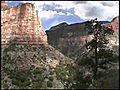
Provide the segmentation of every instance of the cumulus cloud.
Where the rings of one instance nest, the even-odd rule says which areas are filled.
[[[119,2],[117,1],[23,1],[24,3],[26,2],[33,3],[38,11],[40,16],[42,17],[40,18],[45,18],[47,19],[52,18],[56,15],[68,15],[66,16],[72,15],[76,15],[83,19],[87,20],[92,19],[97,17],[100,20],[107,20],[109,16],[110,17],[111,17],[115,18],[114,17],[119,15]]]
[[[55,25],[63,21],[70,22],[68,23],[73,23],[90,20],[96,18],[97,16],[98,20],[104,20],[102,21],[108,20],[110,21],[115,17],[119,15],[119,2],[117,1],[23,1],[25,2],[29,2],[34,4],[36,8],[37,11],[38,9],[38,13],[42,20],[43,24],[43,25],[46,29],[50,28],[50,27]]]
[[[102,13],[99,13],[103,11],[103,9],[96,6],[93,7],[87,8],[87,12],[85,14],[86,17],[96,17],[96,16],[100,18],[102,17]]]
[[[88,20],[93,19],[97,17],[99,21],[100,20],[109,20],[109,21],[113,18],[117,16],[119,16],[119,1],[19,1],[24,3],[28,2],[29,3],[33,3],[35,7],[36,10],[38,10],[38,13],[39,15],[42,19],[43,20],[47,22],[50,20],[51,21],[55,23],[59,21],[61,22],[62,19],[64,21],[68,19],[70,20],[74,18],[72,17],[76,18],[78,18],[74,20],[80,21],[81,20],[86,20],[84,21]],[[61,18],[63,17],[67,18],[64,20]],[[58,20],[59,17],[61,20]],[[57,21],[56,19],[57,16]],[[15,2],[14,0],[13,2]]]
[[[76,1],[73,3],[78,4],[86,4],[88,2],[86,1]]]
[[[106,6],[113,7],[115,3],[111,2],[106,2],[104,1],[100,3],[104,6]]]
[[[92,2],[93,1],[88,1],[87,3],[81,4],[77,4],[75,7],[75,14],[82,18],[83,19],[87,19],[87,20],[96,18],[97,16],[98,20],[107,20],[109,16],[110,17],[113,17],[114,19],[114,17],[119,15],[119,3],[118,5],[119,2],[106,1],[106,3],[112,3],[113,6],[109,6],[107,7],[101,3],[105,2],[103,1],[104,2],[100,1],[96,1]]]
[[[13,2],[11,1],[3,1],[7,3]]]
[[[45,18],[46,16],[46,20],[47,19],[51,18],[57,14],[58,15],[68,15],[66,16],[72,15],[76,15],[83,19],[91,19],[97,17],[100,19],[98,20],[107,20],[108,17],[113,17],[114,19],[114,17],[119,15],[119,1],[22,1],[20,2],[27,3],[25,2],[33,3],[35,5],[36,9],[41,17],[41,18]]]
[[[48,5],[50,4],[43,4],[42,7],[43,10],[50,10],[58,8],[56,7],[61,7],[61,5],[53,3],[52,4]]]
[[[53,18],[54,15],[59,14],[55,11],[54,11],[48,10],[50,11],[41,11],[38,13],[40,17],[45,18],[43,19],[48,19]]]
[[[50,5],[46,4],[45,4],[41,7],[43,11],[55,11],[59,14],[60,13],[67,15],[72,15],[74,12],[74,8],[72,8],[66,9],[68,8],[64,9],[62,9],[58,7],[62,7],[62,6],[54,3]]]

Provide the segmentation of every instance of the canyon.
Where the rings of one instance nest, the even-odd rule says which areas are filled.
[[[85,50],[84,46],[86,43],[86,41],[88,41],[92,40],[92,35],[89,35],[87,30],[85,30],[85,23],[87,22],[82,22],[84,23],[76,23],[68,25],[67,23],[62,23],[53,27],[52,27],[48,30],[46,30],[46,32],[48,36],[48,43],[59,50],[64,54],[68,56],[73,57],[73,53],[75,55],[77,53],[81,53]],[[108,27],[112,26],[114,31],[114,34],[109,36],[108,35],[109,41],[109,45],[107,45],[111,48],[117,48],[119,47],[119,16],[116,17],[111,21],[110,22],[106,21],[99,21],[102,23],[107,27]],[[118,48],[117,50],[118,53]]]
[[[72,72],[68,72],[70,71],[68,67],[69,67],[73,68],[74,62],[73,60],[65,56],[60,52],[48,44],[47,37],[47,36],[43,28],[41,21],[38,16],[37,12],[35,9],[34,5],[30,3],[24,3],[17,5],[19,6],[11,7],[6,4],[8,3],[2,2],[1,5],[2,6],[1,13],[1,36],[2,34],[1,40],[1,44],[2,48],[1,53],[1,78],[2,76],[1,83],[1,89],[44,89],[42,88],[49,89],[65,89],[64,85],[69,77],[65,78]]]
[[[81,54],[87,55],[84,52],[86,51],[86,47],[84,45],[86,44],[86,40],[89,41],[92,39],[92,36],[88,34],[86,30],[85,29],[85,23],[87,22],[80,23],[76,23],[72,24],[62,23],[56,26],[52,27],[48,30],[44,31],[40,17],[39,17],[34,5],[30,3],[23,3],[13,7],[8,6],[8,4],[3,1],[1,3],[1,36],[2,34],[1,41],[1,46],[7,45],[9,47],[2,47],[1,56],[1,89],[84,89],[88,89],[91,84],[92,79],[91,77],[92,73],[85,67],[79,65],[75,61],[77,57],[80,61],[81,59],[82,61]],[[101,82],[107,82],[107,81],[104,77],[108,79],[110,83],[108,85],[105,85],[105,87],[117,88],[119,87],[118,82],[118,72],[119,66],[117,70],[115,65],[106,72],[102,71],[102,73],[104,73],[102,78],[99,85],[99,80],[98,83],[98,87],[100,84],[100,89],[101,87]],[[119,29],[119,16],[114,18],[111,22],[105,21],[100,21],[108,27],[112,26],[114,30],[114,34],[108,37],[111,41],[110,46],[112,49],[117,47],[117,51],[119,47],[119,33],[118,35]],[[102,88],[104,88],[104,85],[103,86]]]

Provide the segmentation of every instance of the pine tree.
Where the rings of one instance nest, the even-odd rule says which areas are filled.
[[[88,20],[85,26],[86,30],[88,30],[89,35],[92,35],[93,37],[94,38],[90,41],[86,41],[86,44],[85,45],[87,49],[87,51],[92,51],[87,54],[89,55],[84,56],[79,63],[82,65],[84,65],[92,69],[93,76],[93,80],[97,80],[97,79],[99,75],[97,74],[98,72],[99,67],[101,69],[107,70],[109,68],[108,65],[117,60],[116,57],[117,57],[114,53],[112,49],[108,47],[109,41],[107,37],[110,35],[112,35],[114,33],[114,29],[113,31],[112,26],[111,27],[107,27],[101,23],[102,22],[97,21],[97,17],[96,19],[89,21]]]

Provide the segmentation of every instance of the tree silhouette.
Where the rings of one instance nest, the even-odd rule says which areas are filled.
[[[86,65],[88,65],[88,67],[92,68],[93,74],[94,81],[95,80],[97,80],[97,76],[98,68],[106,69],[107,67],[106,63],[107,64],[111,62],[112,62],[113,58],[115,60],[114,54],[112,50],[113,49],[110,49],[107,45],[109,44],[109,40],[108,40],[107,36],[113,34],[114,32],[112,28],[112,25],[111,27],[107,27],[101,23],[102,22],[97,21],[97,17],[96,19],[89,21],[86,22],[85,29],[88,30],[89,35],[92,35],[93,37],[94,38],[90,41],[86,41],[86,45],[85,45],[88,51],[93,51],[89,53],[88,54],[88,55],[82,58],[81,62],[79,63]]]

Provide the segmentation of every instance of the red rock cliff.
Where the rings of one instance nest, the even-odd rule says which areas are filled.
[[[1,1],[1,8],[7,8],[8,6],[7,2],[6,4],[5,1]]]
[[[1,25],[2,31],[2,44],[9,44],[10,41],[15,40],[16,40],[17,43],[24,44],[47,44],[47,36],[43,29],[43,27],[40,21],[39,22],[39,18],[36,10],[35,9],[34,5],[30,3],[24,3],[26,4],[22,4],[15,7],[13,7],[7,10],[1,11],[1,21],[2,27]]]
[[[119,46],[119,16],[118,16],[114,18],[111,22],[107,24],[108,28],[109,26],[113,26],[112,27],[114,31],[114,35],[110,37],[109,41],[110,40],[109,44],[110,42],[110,46],[114,47],[115,46]]]
[[[119,32],[119,16],[116,17],[112,20],[111,25],[112,25],[114,30],[116,31],[114,32]]]
[[[112,26],[114,31],[118,33],[119,31],[119,16],[118,16],[114,18],[113,19],[110,23],[109,23],[105,25],[109,27],[110,26]]]

